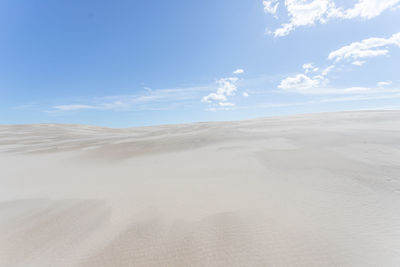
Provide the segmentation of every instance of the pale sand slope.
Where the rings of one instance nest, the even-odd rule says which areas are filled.
[[[225,123],[203,123],[139,128],[122,130],[78,125],[38,125],[0,126],[0,266],[267,266],[400,266],[400,111],[369,111],[319,114],[271,118]]]

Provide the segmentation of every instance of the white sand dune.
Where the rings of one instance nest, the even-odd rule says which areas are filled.
[[[125,129],[114,129],[77,125],[59,125],[53,124],[0,126],[0,266],[277,266],[400,266],[400,111],[363,111],[278,117],[235,122],[201,123]]]

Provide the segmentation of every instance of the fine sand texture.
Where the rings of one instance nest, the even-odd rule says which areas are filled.
[[[400,111],[360,111],[354,112],[327,113],[267,118],[233,122],[217,122],[120,129],[114,129],[90,126],[50,124],[0,126],[0,266],[58,267],[69,266],[99,267],[106,266],[368,266],[400,266]]]

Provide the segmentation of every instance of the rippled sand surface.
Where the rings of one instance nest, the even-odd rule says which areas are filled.
[[[361,111],[267,118],[234,122],[218,122],[122,129],[114,129],[77,125],[0,125],[0,266],[212,266],[400,266],[400,111]]]

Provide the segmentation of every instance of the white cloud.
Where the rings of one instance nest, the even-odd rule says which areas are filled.
[[[398,0],[359,0],[354,7],[343,11],[338,9],[336,16],[341,18],[350,19],[360,17],[360,18],[369,19],[376,17],[386,10],[394,8],[400,1]]]
[[[352,64],[357,66],[361,66],[367,62],[365,61],[353,61]]]
[[[315,72],[319,70],[316,66],[315,68],[312,63],[306,63],[305,65],[304,63],[302,67],[305,71],[305,73],[311,72]]]
[[[290,77],[288,77],[281,81],[282,82],[278,85],[278,89],[279,88],[286,91],[292,91],[303,92],[313,88],[315,88],[321,85],[322,81],[321,76],[317,77],[311,78],[304,74],[297,74],[297,75]]]
[[[392,84],[392,81],[380,81],[382,82],[378,82],[377,85],[379,87],[383,87],[388,86]]]
[[[246,92],[244,92],[241,94],[245,97],[248,97],[250,95]]]
[[[263,4],[264,10],[265,13],[269,13],[273,15],[276,15],[277,9],[279,5],[279,1],[277,0],[263,0]]]
[[[387,46],[392,45],[396,45],[400,47],[400,32],[393,35],[389,38],[385,39],[386,38],[375,38],[375,37],[362,40],[361,42],[354,42],[349,45],[341,47],[340,49],[334,51],[329,54],[328,59],[335,60],[336,62],[340,61],[344,59],[351,59],[356,60],[361,58],[374,57],[388,54]]]
[[[275,37],[279,37],[288,35],[294,28],[293,24],[292,24],[287,23],[282,25],[282,28],[276,29],[273,33]]]
[[[214,101],[226,101],[228,96],[230,96],[234,95],[237,90],[237,86],[236,84],[238,80],[238,78],[234,77],[230,77],[228,78],[223,78],[217,81],[218,86],[219,85],[216,93],[211,93],[208,95],[203,97],[201,101],[204,102],[211,103]]]
[[[304,74],[297,74],[293,76],[288,77],[282,80],[278,86],[278,88],[287,91],[293,91],[301,93],[313,93],[317,90],[318,92],[320,87],[325,87],[329,80],[325,76],[335,67],[334,63],[326,68],[321,70],[313,65],[312,63],[306,63],[302,65],[303,71],[304,69]],[[309,73],[315,73],[312,77]]]
[[[236,83],[238,80],[238,78],[232,77],[230,78],[223,78],[217,81],[217,82],[219,85],[219,87],[217,91],[218,94],[221,94],[229,96],[234,94],[236,92],[237,88]]]
[[[226,101],[227,99],[225,95],[213,93],[210,93],[210,94],[202,98],[202,102],[212,103],[210,102],[214,101]]]
[[[338,8],[333,0],[285,0],[285,5],[289,18],[289,22],[281,24],[281,27],[277,29],[273,32],[275,37],[279,37],[287,35],[297,27],[314,25],[317,23],[325,23],[331,19],[335,18],[346,19],[352,19],[357,18],[370,19],[378,16],[386,10],[390,10],[395,9],[400,2],[400,0],[359,0],[352,8],[346,9],[340,7]],[[274,15],[276,13],[266,12]],[[267,5],[269,10],[270,6],[271,5]],[[264,3],[264,11],[266,5]]]
[[[326,20],[326,15],[330,9],[334,8],[334,3],[330,0],[315,0],[311,1],[303,0],[286,0],[285,5],[290,19],[289,23],[284,23],[281,28],[276,29],[274,32],[275,37],[284,36],[288,34],[297,27],[302,26],[312,25],[316,22],[320,22],[324,23]]]
[[[234,71],[233,70],[233,74],[243,74],[244,72],[244,70],[242,69],[238,69]]]
[[[322,69],[321,75],[324,76],[328,75],[335,67],[335,65],[331,65],[329,66],[323,70]]]

